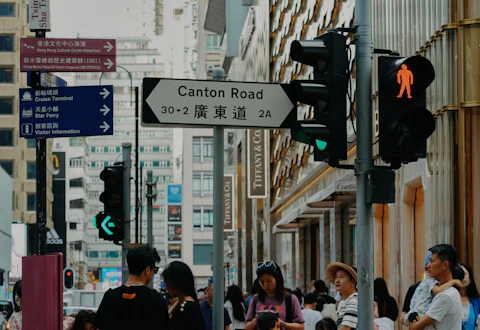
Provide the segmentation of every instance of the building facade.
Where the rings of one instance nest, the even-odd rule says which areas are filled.
[[[35,237],[36,225],[36,155],[34,139],[24,139],[19,137],[19,88],[28,88],[26,74],[20,72],[20,38],[33,36],[29,29],[27,18],[28,1],[21,0],[0,2],[0,115],[0,166],[13,178],[13,214],[12,221],[29,224],[28,228],[29,242],[29,253],[36,253],[33,242]],[[47,160],[47,185],[46,189],[47,203],[47,227],[52,228],[52,205],[53,199],[52,188],[52,172],[53,168],[51,162]],[[47,140],[47,159],[50,160],[52,151],[51,140]]]
[[[3,188],[0,192],[0,220],[1,218],[0,227],[0,280],[2,284],[0,287],[0,295],[1,299],[8,299],[9,277],[9,273],[11,269],[12,234],[12,218],[13,188],[13,181],[9,174],[2,168],[0,168],[0,184]]]
[[[478,42],[480,7],[472,1],[438,1],[430,6],[425,2],[414,3],[383,1],[373,3],[373,47],[398,51],[403,56],[421,55],[430,59],[436,71],[436,78],[427,91],[427,105],[436,118],[436,130],[428,141],[428,157],[403,166],[396,173],[396,204],[374,205],[375,239],[375,275],[386,278],[391,294],[401,303],[409,286],[424,276],[423,261],[428,248],[437,243],[450,243],[456,247],[462,261],[471,264],[477,278],[480,265],[475,259],[473,244],[477,239],[480,223],[476,212],[477,160],[475,154],[477,117],[475,111],[479,104],[479,64]],[[311,279],[326,278],[326,265],[333,261],[342,261],[356,266],[356,180],[353,171],[335,169],[322,162],[313,162],[312,147],[292,141],[288,131],[271,130],[269,145],[269,195],[264,200],[249,200],[242,190],[249,183],[244,181],[245,133],[237,133],[236,145],[238,153],[237,186],[238,199],[248,217],[238,213],[238,230],[248,234],[237,238],[238,249],[244,254],[236,258],[240,271],[236,280],[247,289],[255,276],[252,266],[260,259],[273,259],[282,267],[288,288],[300,287],[306,290]],[[248,48],[243,63],[236,53],[232,59],[226,55],[223,64],[232,80],[261,80],[264,76],[249,68],[264,65],[270,68],[267,81],[287,83],[294,79],[311,79],[311,70],[290,60],[290,45],[293,40],[313,38],[334,27],[354,27],[355,1],[274,1],[260,17],[262,2],[248,8],[256,12],[256,27],[251,40],[258,40],[259,29],[268,34],[268,40],[254,50],[258,52],[265,48],[268,53],[267,64],[260,55],[253,65],[248,65]],[[373,66],[372,110],[374,117],[378,110],[377,95],[377,61],[374,57]],[[351,143],[346,163],[354,164],[356,146]],[[310,118],[311,110],[305,107],[299,107],[298,117],[302,119]],[[378,156],[378,146],[374,145],[375,164],[382,164]],[[355,90],[355,75],[352,75],[352,94]],[[354,69],[354,57],[350,57],[350,68]],[[351,126],[347,126],[350,137],[354,137]],[[352,43],[351,53],[356,54]],[[240,67],[235,70],[236,61]],[[228,1],[225,10],[229,9]]]

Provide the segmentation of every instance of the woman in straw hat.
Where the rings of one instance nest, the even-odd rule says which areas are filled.
[[[357,274],[355,269],[341,262],[335,262],[327,265],[327,275],[331,283],[335,285],[336,290],[340,293],[342,299],[339,303],[337,309],[338,318],[337,323],[338,330],[348,330],[357,328],[358,320],[358,298],[356,290]]]

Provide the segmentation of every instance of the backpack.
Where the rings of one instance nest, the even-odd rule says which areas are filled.
[[[294,322],[293,321],[293,312],[292,299],[292,295],[290,294],[285,296],[286,315],[286,319],[285,322],[290,323]],[[256,307],[258,295],[257,294],[252,297],[255,308],[256,310]]]

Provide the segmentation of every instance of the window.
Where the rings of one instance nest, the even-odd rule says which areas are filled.
[[[193,138],[193,158],[194,162],[198,163],[211,162],[213,161],[213,138],[207,137],[195,137],[197,138]]]
[[[193,264],[196,265],[210,265],[211,263],[211,255],[213,251],[213,245],[211,244],[194,244],[194,259]]]
[[[71,137],[70,139],[69,137],[69,142],[70,146],[82,146],[83,138],[81,137]]]
[[[0,35],[0,52],[13,52],[14,48],[14,35]]]
[[[88,253],[88,257],[91,258],[99,258],[99,252],[97,251],[89,251]]]
[[[36,162],[27,162],[27,179],[36,179]]]
[[[27,193],[27,211],[36,211],[36,193]]]
[[[211,206],[194,206],[193,217],[193,223],[195,228],[202,228],[202,232],[204,227],[213,227],[213,207]]]
[[[201,195],[202,192],[201,187],[202,187],[201,182],[201,173],[198,173],[194,172],[193,177],[193,194],[197,196],[200,195]]]
[[[0,83],[12,83],[14,82],[13,77],[14,66],[3,66],[1,67],[0,68]]]
[[[0,160],[0,165],[7,173],[8,174],[12,177],[13,177],[13,161],[8,161],[2,160],[1,162]]]
[[[117,251],[106,251],[105,253],[105,257],[108,258],[119,258],[119,252]]]
[[[27,148],[36,148],[36,139],[27,139]]]
[[[70,208],[73,209],[82,209],[84,206],[84,200],[82,199],[76,199],[74,200],[70,200]]]
[[[13,3],[1,3],[0,6],[0,17],[14,17],[14,10],[15,4]]]
[[[70,158],[69,163],[70,167],[74,168],[78,168],[83,166],[84,161],[82,157],[76,157],[74,158]]]
[[[203,195],[212,195],[213,193],[213,173],[209,172],[211,173],[204,173],[203,176]]]
[[[219,51],[220,49],[220,36],[218,35],[207,35],[206,38],[206,51]]]
[[[81,178],[74,178],[76,179],[71,179],[70,182],[70,187],[83,187],[83,179]]]
[[[76,230],[77,228],[77,223],[73,222],[70,222],[69,225],[69,229],[72,230]]]
[[[13,114],[13,97],[0,97],[0,115],[9,115]]]
[[[13,129],[0,129],[0,146],[13,146]]]

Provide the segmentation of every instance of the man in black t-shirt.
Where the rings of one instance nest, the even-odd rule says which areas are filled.
[[[158,329],[159,330],[167,329],[168,316],[168,312],[166,303],[162,296],[154,290],[150,289],[146,285],[152,281],[154,274],[159,271],[155,264],[160,262],[160,258],[156,250],[148,245],[133,248],[128,251],[127,256],[129,275],[127,282],[119,288],[108,290],[105,294],[96,315],[96,327],[102,330]]]

